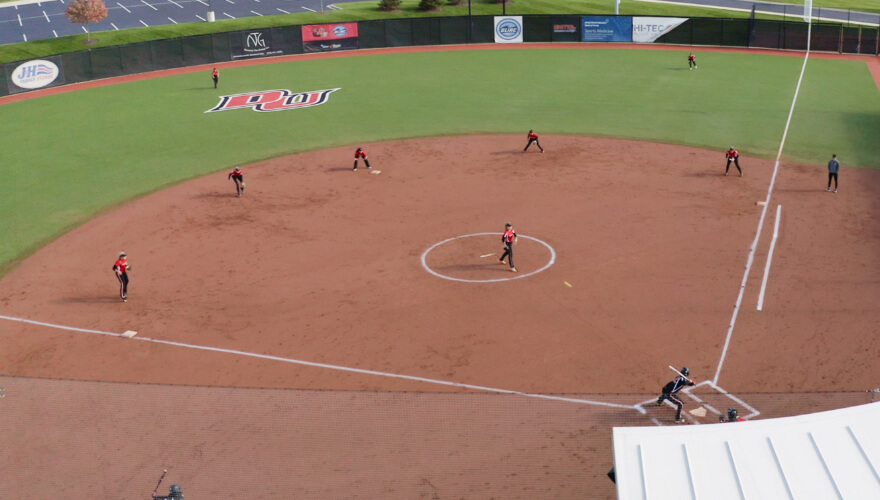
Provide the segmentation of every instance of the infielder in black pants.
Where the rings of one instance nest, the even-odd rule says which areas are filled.
[[[675,423],[683,423],[686,421],[681,418],[681,414],[683,402],[674,395],[686,386],[692,386],[696,384],[686,377],[689,375],[689,367],[683,367],[681,371],[682,376],[677,377],[665,385],[662,389],[662,393],[657,402],[657,406],[662,405],[665,400],[670,400],[677,408]]]
[[[112,269],[115,272],[120,284],[120,296],[123,301],[127,303],[127,288],[129,281],[127,272],[133,268],[128,262],[126,252],[121,252]]]
[[[517,271],[514,265],[513,254],[513,244],[515,244],[517,240],[517,236],[515,231],[512,227],[512,223],[507,223],[505,227],[505,231],[502,236],[502,241],[504,245],[504,252],[499,260],[503,265],[505,262],[505,258],[508,258],[511,272],[517,272]]]

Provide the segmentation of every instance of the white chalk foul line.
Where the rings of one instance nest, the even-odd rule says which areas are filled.
[[[768,280],[774,251],[778,236],[781,213],[781,205],[778,204],[773,235],[770,246],[765,267],[763,279],[758,299],[757,310],[761,311],[763,307],[765,292]]]
[[[811,31],[812,22],[808,24],[807,49],[794,95],[777,155],[771,180],[754,240],[750,248],[740,290],[734,309],[722,352],[712,384],[717,384],[729,347],[733,331],[741,305],[747,282],[766,216],[778,172],[780,160],[795,107],[810,53]]]
[[[130,339],[193,349],[255,358],[347,372],[427,383],[437,385],[489,392],[521,396],[525,397],[615,408],[631,409],[644,413],[643,409],[633,406],[552,395],[529,393],[519,391],[493,388],[489,387],[421,377],[368,370],[329,364],[313,362],[231,349],[227,349],[137,336]],[[0,315],[0,319],[31,324],[74,332],[89,333],[112,336],[121,338],[123,334],[96,330],[73,327],[8,316]]]
[[[556,258],[556,253],[552,246],[545,242],[536,238],[518,234],[518,238],[521,238],[537,242],[546,247],[551,252],[551,257],[548,263],[541,268],[532,272],[518,275],[506,278],[483,280],[470,280],[450,277],[434,271],[427,264],[426,260],[429,253],[436,248],[446,243],[459,239],[477,236],[484,236],[486,235],[499,236],[501,233],[486,232],[464,235],[446,239],[431,246],[421,255],[421,262],[424,269],[431,274],[440,278],[453,281],[472,283],[482,283],[508,281],[525,278],[541,272],[552,266],[555,262]]]

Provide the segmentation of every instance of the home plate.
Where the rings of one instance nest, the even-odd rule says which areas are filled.
[[[137,336],[137,332],[135,331],[128,330],[121,334],[123,338],[133,338],[136,334]]]
[[[381,171],[377,170],[370,171],[371,175],[376,175],[381,174]]]
[[[705,417],[707,413],[706,408],[702,407],[689,411],[690,414],[695,416],[698,417]]]

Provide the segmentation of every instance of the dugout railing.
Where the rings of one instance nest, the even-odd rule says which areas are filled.
[[[235,31],[158,40],[65,53],[43,58],[58,66],[60,74],[52,86],[181,67],[226,62],[255,54],[243,54],[242,47],[255,37],[269,49],[263,52],[274,56],[304,53],[303,25]],[[807,25],[803,22],[776,20],[707,18],[687,18],[674,29],[656,39],[653,43],[678,45],[756,48],[799,51],[807,49]],[[495,16],[413,18],[357,21],[357,49],[435,45],[493,43],[495,39]],[[880,54],[880,28],[836,24],[814,23],[812,27],[811,49],[816,51],[875,55]],[[584,38],[584,15],[524,15],[522,19],[523,43],[553,42],[581,42]],[[0,68],[0,96],[32,90],[16,87],[12,76],[26,60],[3,64]],[[617,19],[613,16],[590,16]]]

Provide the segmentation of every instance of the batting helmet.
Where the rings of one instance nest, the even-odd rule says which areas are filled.
[[[736,409],[732,407],[728,409],[728,418],[731,420],[735,420],[737,417],[738,413]]]
[[[687,376],[689,376],[689,368],[687,367],[683,367],[681,371],[682,375]]]

